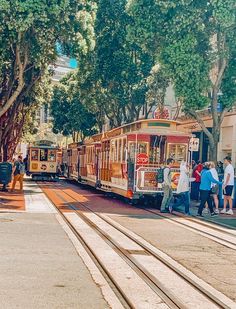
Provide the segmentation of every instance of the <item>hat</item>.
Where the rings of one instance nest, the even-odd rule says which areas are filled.
[[[227,156],[223,159],[229,161],[231,162],[232,161],[230,156]]]

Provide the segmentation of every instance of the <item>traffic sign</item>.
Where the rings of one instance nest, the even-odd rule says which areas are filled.
[[[199,151],[199,138],[191,138],[189,144],[189,151],[194,151],[192,152],[196,151]]]
[[[148,164],[148,155],[145,153],[139,153],[138,155],[137,153],[136,164],[139,165],[144,165]]]

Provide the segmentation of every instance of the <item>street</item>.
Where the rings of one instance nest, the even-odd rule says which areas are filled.
[[[82,186],[61,180],[57,183],[49,182],[34,182],[26,180],[23,194],[4,193],[1,205],[1,223],[3,238],[0,251],[5,253],[0,267],[2,291],[1,304],[3,308],[15,308],[16,303],[21,308],[130,308],[216,308],[226,306],[234,309],[236,305],[236,280],[232,274],[236,272],[236,229],[232,226],[228,228],[193,218],[186,218],[180,213],[161,215],[157,209],[130,206],[119,198],[107,197],[104,193]],[[231,218],[230,222],[235,224],[236,218]],[[25,297],[26,289],[28,297]]]

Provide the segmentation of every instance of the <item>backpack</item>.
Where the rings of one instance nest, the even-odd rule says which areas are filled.
[[[164,181],[164,170],[167,168],[169,169],[169,174],[170,172],[170,171],[169,167],[163,167],[165,168],[159,168],[157,173],[156,178],[157,183],[163,183]]]
[[[24,163],[20,163],[19,166],[19,171],[21,175],[24,175],[25,173],[25,164]]]

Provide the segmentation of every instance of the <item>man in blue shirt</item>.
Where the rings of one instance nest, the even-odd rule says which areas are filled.
[[[211,184],[214,183],[221,185],[222,185],[222,182],[217,181],[219,180],[214,179],[210,170],[210,166],[209,162],[206,162],[202,171],[201,176],[200,193],[200,197],[201,203],[200,203],[197,216],[203,217],[202,214],[202,212],[205,206],[206,201],[207,203],[211,213],[211,217],[212,216],[218,215],[214,212],[213,208],[211,196]]]

